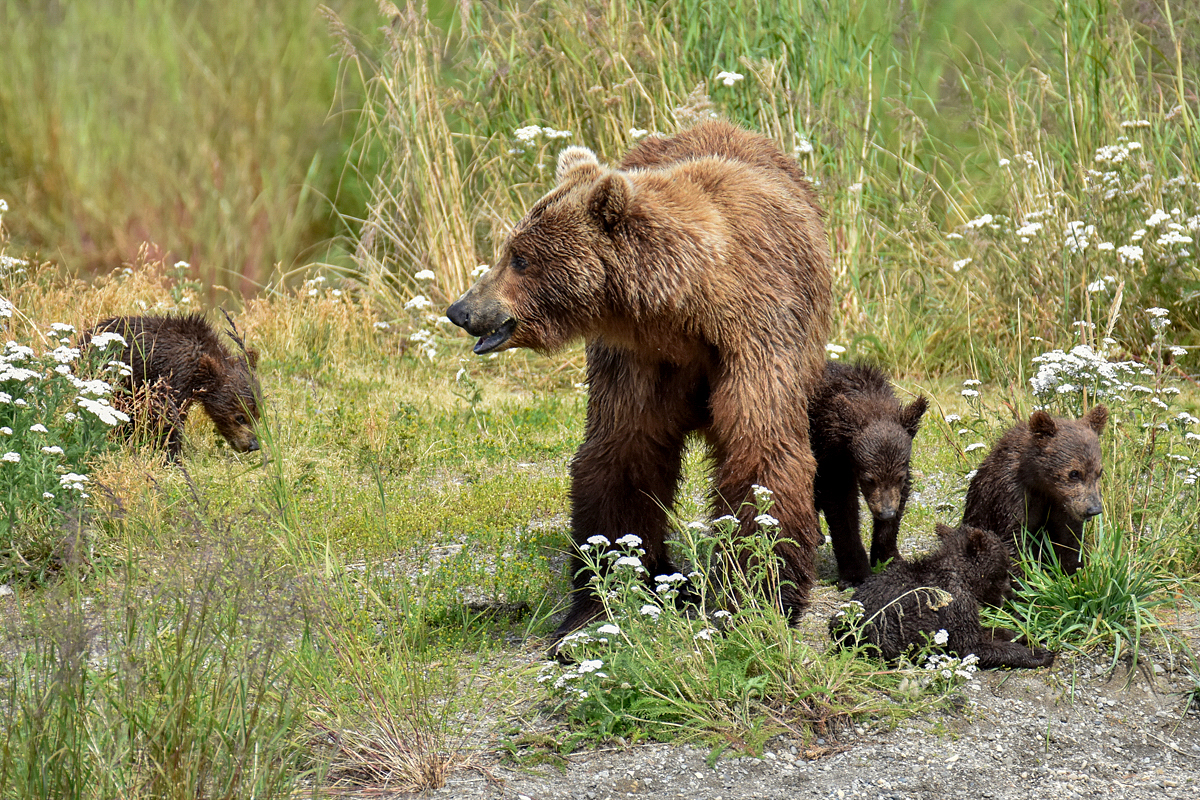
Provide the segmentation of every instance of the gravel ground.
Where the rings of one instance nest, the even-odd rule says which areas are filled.
[[[1063,659],[1050,670],[982,672],[963,692],[966,700],[959,712],[930,713],[906,720],[898,728],[864,726],[845,733],[836,741],[818,740],[806,748],[800,741],[779,737],[769,742],[762,758],[725,757],[708,767],[706,748],[661,744],[581,752],[570,755],[565,771],[549,767],[520,770],[483,758],[490,780],[477,772],[456,773],[445,788],[425,793],[427,797],[601,800],[630,797],[711,800],[794,798],[994,798],[1001,800],[1053,797],[1122,798],[1200,798],[1200,716],[1188,707],[1185,677],[1156,664],[1134,674],[1132,682],[1080,657]]]
[[[828,798],[866,798],[888,800],[942,800],[946,798],[1120,798],[1125,799],[1200,798],[1200,701],[1189,694],[1196,684],[1169,654],[1149,652],[1132,676],[1121,666],[1112,673],[1103,655],[1062,654],[1051,669],[982,671],[961,692],[963,700],[957,711],[932,711],[903,721],[898,727],[869,722],[832,738],[808,743],[780,736],[770,741],[761,758],[728,755],[710,766],[708,749],[686,745],[656,744],[583,751],[568,756],[565,769],[547,766],[519,769],[489,753],[476,759],[479,770],[453,774],[446,787],[421,796],[493,800],[608,800],[612,798],[686,798],[693,800]],[[835,590],[836,567],[827,547],[818,559],[822,584],[814,588],[811,610],[799,627],[813,642],[825,637],[825,622],[836,606],[850,597]],[[932,475],[921,481],[926,495],[914,494],[916,502],[936,508],[952,488]],[[1200,646],[1196,616],[1175,620],[1176,632],[1189,638],[1194,651]],[[906,555],[930,549],[933,533],[901,544]]]

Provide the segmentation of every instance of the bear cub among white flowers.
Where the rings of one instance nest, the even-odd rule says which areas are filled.
[[[1016,633],[1007,629],[982,627],[979,615],[980,605],[999,606],[1011,590],[1011,556],[1007,545],[992,532],[970,527],[953,528],[939,524],[936,531],[941,541],[937,550],[910,561],[893,562],[885,571],[871,576],[855,591],[852,600],[862,605],[862,623],[850,623],[843,611],[830,620],[830,631],[836,646],[862,644],[892,662],[910,650],[931,644],[962,658],[975,654],[980,668],[1012,667],[1029,668],[1051,665],[1055,654],[1043,649],[1034,650],[1014,640]]]

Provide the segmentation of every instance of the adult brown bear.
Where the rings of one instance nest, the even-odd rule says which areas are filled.
[[[714,462],[714,512],[736,514],[743,534],[756,530],[752,485],[772,489],[780,532],[781,604],[794,617],[805,609],[814,575],[813,554],[821,539],[812,497],[815,464],[809,445],[807,398],[821,379],[830,324],[830,255],[813,189],[799,168],[764,137],[715,120],[666,139],[653,137],[632,148],[618,169],[603,168],[590,150],[571,146],[558,155],[557,185],[531,208],[504,243],[494,267],[448,309],[449,319],[479,339],[474,348],[479,355],[517,346],[552,352],[579,336],[587,341],[589,396],[584,440],[572,463],[572,525],[576,547],[599,534],[612,542],[629,533],[641,537],[648,575],[674,572],[667,553],[667,516],[680,482],[682,455],[688,434],[699,431],[708,441]],[[602,613],[576,551],[572,607],[556,633],[561,637]]]

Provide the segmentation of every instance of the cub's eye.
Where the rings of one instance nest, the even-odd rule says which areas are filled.
[[[528,267],[528,262],[522,255],[514,254],[510,260],[511,267],[519,274],[523,274]]]
[[[1082,476],[1081,472],[1078,470],[1072,470],[1069,474],[1069,479],[1073,481],[1077,481],[1081,480]]]
[[[239,425],[248,425],[248,420],[246,416],[242,414],[238,414],[235,418],[235,422]]]

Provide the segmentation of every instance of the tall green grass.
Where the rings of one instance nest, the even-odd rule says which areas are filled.
[[[339,187],[346,147],[336,98],[337,62],[317,3],[292,1],[191,3],[174,0],[103,0],[87,3],[0,1],[0,52],[5,53],[0,78],[0,194],[13,208],[7,224],[22,242],[80,272],[103,271],[134,260],[143,242],[150,242],[172,261],[190,262],[190,277],[249,294],[261,287],[279,263],[286,268],[325,254],[328,240],[341,231],[331,204],[337,199],[349,213],[361,202],[352,186]],[[373,9],[335,3],[354,19],[366,21]]]
[[[0,200],[0,293],[14,312],[0,321],[5,337],[32,348],[40,373],[52,374],[50,322],[85,327],[108,314],[179,311],[203,305],[205,283],[268,287],[246,301],[237,326],[262,355],[264,453],[229,454],[200,413],[190,416],[182,468],[167,467],[153,450],[94,447],[69,463],[89,476],[87,503],[70,507],[87,558],[61,559],[51,546],[36,550],[40,581],[19,581],[24,565],[5,565],[17,597],[0,608],[11,622],[0,679],[5,745],[0,750],[2,796],[282,796],[338,783],[430,789],[513,729],[542,723],[551,703],[559,749],[599,733],[672,738],[683,728],[753,752],[778,725],[806,734],[862,714],[890,715],[956,690],[843,653],[828,655],[793,630],[770,608],[745,607],[730,630],[667,603],[648,615],[640,580],[609,599],[625,640],[581,644],[581,663],[607,657],[621,680],[572,667],[588,698],[537,683],[538,660],[567,585],[567,460],[580,441],[586,393],[578,357],[551,363],[523,352],[480,360],[437,313],[492,256],[510,224],[549,186],[556,149],[577,142],[615,162],[643,130],[669,133],[713,111],[770,134],[819,182],[835,254],[837,341],[892,368],[906,386],[929,380],[939,407],[970,419],[928,419],[916,455],[959,486],[990,440],[1038,403],[1072,415],[1096,400],[1095,387],[1040,396],[1029,386],[1044,351],[1087,344],[1097,364],[1141,359],[1147,391],[1117,397],[1105,437],[1105,529],[1122,537],[1095,538],[1095,579],[1044,587],[1059,605],[1080,611],[1075,628],[1040,631],[1066,646],[1140,648],[1160,632],[1163,590],[1187,594],[1197,567],[1197,399],[1179,373],[1193,372],[1197,329],[1193,216],[1197,216],[1195,9],[1162,3],[1138,19],[1111,2],[1003,5],[1012,24],[993,31],[966,0],[897,5],[848,0],[772,4],[570,0],[346,6],[323,16],[307,4],[188,4],[163,1],[40,5],[0,0]],[[353,230],[352,255],[324,274],[289,274],[334,227],[320,216],[329,197]],[[5,446],[59,481],[33,423],[57,434],[66,419],[48,405],[5,413],[28,423]],[[130,261],[130,269],[75,282],[35,263],[16,265],[32,242],[78,270]],[[707,487],[703,458],[690,453],[680,514],[700,515]],[[907,531],[958,513],[954,491],[936,508],[914,508]],[[984,398],[958,398],[941,374],[989,380]],[[68,526],[49,512],[31,530],[55,545]],[[1147,307],[1165,307],[1171,326],[1154,328]],[[1099,633],[1085,622],[1100,613],[1115,626]],[[12,494],[28,512],[40,494]],[[684,531],[684,556],[704,537]],[[1096,605],[1111,583],[1123,593]],[[721,70],[745,76],[726,87]]]
[[[977,358],[980,347],[1008,361],[1037,354],[1028,336],[1059,337],[1088,312],[1090,285],[1108,275],[1127,307],[1167,306],[1193,341],[1200,277],[1186,244],[1156,244],[1165,229],[1153,230],[1140,260],[1123,261],[1115,248],[1135,243],[1157,209],[1175,210],[1169,223],[1196,232],[1198,212],[1195,110],[1188,104],[1199,77],[1184,59],[1196,13],[1166,6],[1137,21],[1105,1],[1014,8],[1017,24],[995,32],[979,24],[965,4],[947,2],[902,9],[845,0],[790,4],[612,3],[583,10],[568,0],[543,2],[458,7],[438,26],[412,5],[398,11],[383,43],[345,38],[347,58],[369,95],[357,152],[389,154],[374,179],[372,208],[360,231],[356,260],[362,281],[395,307],[419,292],[446,302],[469,285],[475,264],[489,262],[510,223],[549,185],[553,153],[566,143],[584,143],[614,162],[634,140],[631,129],[669,133],[709,113],[718,113],[774,136],[819,181],[835,256],[838,338],[856,351],[914,373],[969,368],[989,378],[995,367]],[[1097,160],[1097,152],[1132,141],[1138,149],[1120,164]],[[1136,342],[1136,327],[1118,304],[1108,309],[1122,338]],[[729,87],[715,79],[721,70],[740,71],[745,78]],[[532,124],[544,129],[530,141],[518,141],[514,132]],[[1067,232],[1093,228],[1090,250]],[[432,288],[413,278],[424,269],[436,274]],[[570,131],[566,140],[545,133]]]

